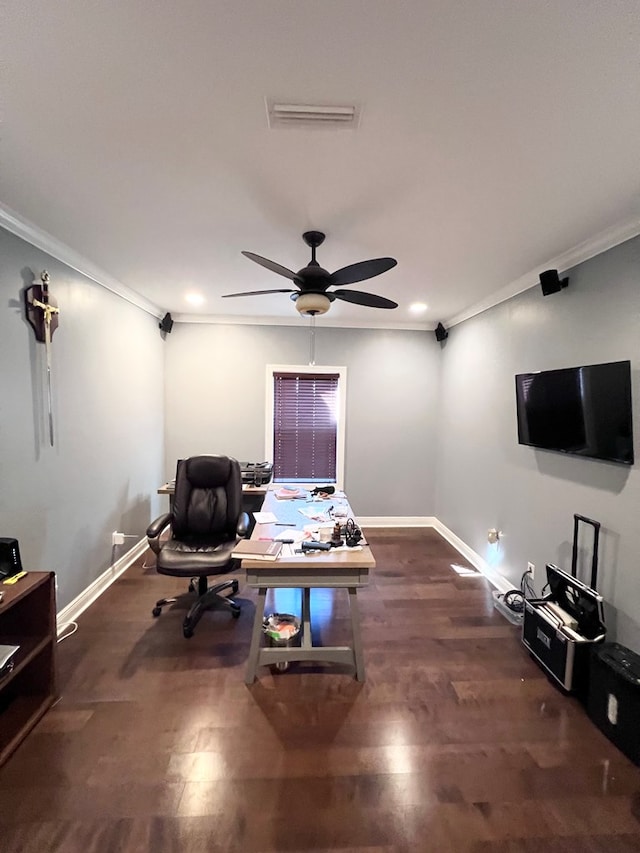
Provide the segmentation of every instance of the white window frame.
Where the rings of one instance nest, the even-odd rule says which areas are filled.
[[[273,462],[273,446],[274,436],[273,432],[274,414],[274,374],[280,373],[321,374],[338,374],[338,380],[337,444],[336,449],[336,489],[344,490],[345,439],[346,403],[346,392],[347,370],[346,366],[290,365],[276,365],[272,364],[266,366],[265,451],[264,459]]]

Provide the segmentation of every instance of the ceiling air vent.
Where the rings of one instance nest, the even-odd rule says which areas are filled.
[[[353,105],[335,105],[301,104],[286,103],[267,99],[267,109],[269,128],[276,129],[289,127],[312,128],[331,128],[354,129],[358,126],[360,115],[360,109]]]

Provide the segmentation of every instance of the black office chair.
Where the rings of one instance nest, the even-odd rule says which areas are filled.
[[[190,578],[189,593],[197,593],[197,597],[184,620],[183,631],[185,638],[191,637],[195,627],[205,610],[217,607],[228,608],[235,619],[240,616],[240,606],[233,598],[220,594],[229,589],[234,596],[238,590],[238,582],[235,578],[209,587],[207,577],[227,573],[236,569],[240,563],[230,556],[239,538],[246,538],[249,528],[249,515],[242,511],[242,485],[240,465],[235,458],[217,455],[191,457],[178,463],[171,511],[155,520],[147,529],[148,544],[156,555],[156,569],[161,574]],[[152,612],[157,618],[165,605],[176,602],[178,598],[165,598],[158,601]],[[160,538],[169,526],[171,531],[169,538]]]

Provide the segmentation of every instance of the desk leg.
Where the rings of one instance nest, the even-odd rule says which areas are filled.
[[[302,589],[303,598],[302,603],[302,647],[307,649],[312,647],[311,622],[310,615],[310,588],[306,587]]]
[[[263,623],[267,589],[261,586],[258,591],[254,621],[250,648],[245,679],[246,685],[251,685],[255,680],[262,639],[262,629]]]
[[[348,590],[352,626],[353,648],[355,662],[356,678],[359,682],[365,682],[365,673],[364,660],[360,630],[359,613],[357,599],[357,588],[351,586]]]

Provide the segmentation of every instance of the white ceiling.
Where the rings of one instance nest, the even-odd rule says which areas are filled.
[[[396,300],[400,307],[392,312],[335,302],[321,323],[343,325],[445,325],[513,292],[535,285],[538,271],[640,230],[640,11],[637,0],[187,0],[24,0],[3,4],[0,25],[0,203],[77,252],[105,274],[180,319],[188,314],[301,322],[286,293],[224,301],[222,293],[290,286],[288,281],[241,256],[246,249],[298,271],[311,257],[300,236],[308,228],[327,232],[317,258],[328,271],[372,257],[394,256],[399,265],[384,275],[355,286]],[[270,130],[266,118],[265,100],[360,105],[363,114],[357,130]],[[183,297],[190,288],[207,297],[201,309],[189,308]],[[428,303],[428,312],[417,320],[408,310],[415,299]]]

